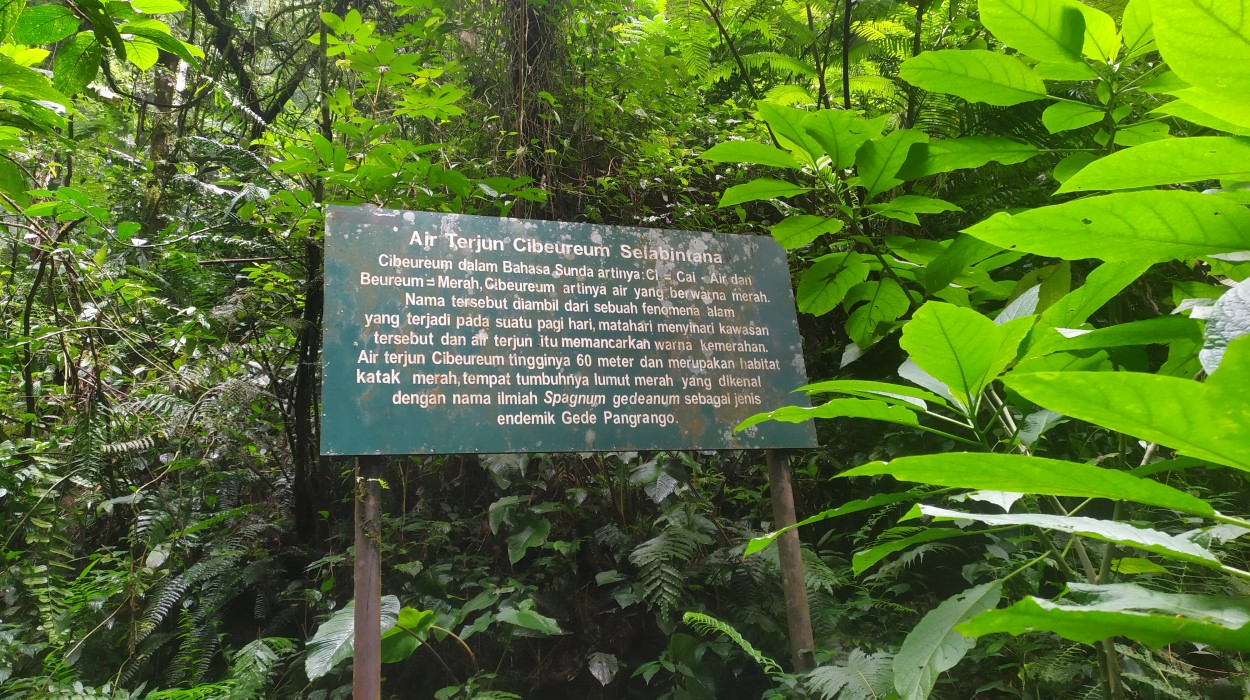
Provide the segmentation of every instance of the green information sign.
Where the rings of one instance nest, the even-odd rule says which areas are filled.
[[[749,449],[815,446],[812,424],[766,423],[736,434],[732,428],[752,414],[786,405],[807,405],[805,397],[790,393],[806,381],[785,252],[772,238],[332,206],[326,213],[322,454],[337,455],[602,451],[657,449]]]

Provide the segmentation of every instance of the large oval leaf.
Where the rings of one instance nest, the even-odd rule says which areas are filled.
[[[1243,100],[1250,92],[1250,17],[1243,0],[1151,0],[1150,9],[1153,20],[1153,33],[1162,55],[1169,67],[1190,84],[1215,92],[1240,96]]]
[[[1043,372],[1028,374],[1013,374],[1005,378],[1007,385],[1031,401],[1051,410],[1120,432],[1177,449],[1186,454],[1250,472],[1250,434],[1245,428],[1250,422],[1250,401],[1246,400],[1245,387],[1250,386],[1250,338],[1242,338],[1229,344],[1219,370],[1204,384],[1180,378],[1133,372]]]
[[[913,409],[889,402],[869,399],[847,398],[832,400],[826,403],[812,407],[788,406],[771,411],[754,415],[743,421],[735,430],[743,430],[768,420],[796,423],[819,418],[863,418],[911,426],[918,426],[919,422]]]
[[[1079,598],[1093,597],[1090,602],[1053,601],[1028,597],[1005,609],[988,611],[959,626],[958,631],[974,636],[1003,632],[1016,635],[1034,631],[1050,631],[1070,640],[1091,644],[1111,636],[1123,636],[1156,648],[1179,641],[1187,641],[1250,652],[1250,610],[1243,600],[1223,597],[1165,593],[1144,589],[1131,584],[1093,585],[1074,583],[1068,586]]]
[[[867,142],[862,145],[856,155],[857,169],[861,185],[866,188],[869,198],[903,183],[903,180],[895,176],[907,159],[910,150],[913,145],[927,141],[928,136],[919,130],[902,129],[892,132],[884,138]]]
[[[993,136],[976,136],[920,143],[913,146],[906,161],[897,175],[905,180],[961,169],[980,167],[990,162],[997,162],[1006,165],[1022,162],[1036,156],[1041,152],[1037,147],[1003,137]]]
[[[354,650],[354,600],[336,612],[327,620],[319,626],[315,634],[307,643],[305,662],[305,671],[309,680],[314,680],[327,674],[338,663],[353,656]],[[381,625],[380,630],[383,634],[396,624],[399,615],[400,605],[398,598],[392,595],[381,598]]]
[[[60,41],[74,34],[81,23],[69,8],[61,5],[47,4],[26,8],[13,30],[12,38],[15,42],[30,46]]]
[[[1005,44],[1041,62],[1080,62],[1085,33],[1085,18],[1072,0],[980,0],[978,7],[982,23],[994,36]]]
[[[748,163],[793,169],[797,169],[801,166],[790,153],[769,145],[744,141],[729,141],[719,143],[703,153],[700,157],[711,161],[718,162]]]
[[[71,97],[85,88],[94,78],[98,71],[103,53],[103,49],[97,41],[93,32],[81,32],[59,49],[53,63],[53,84],[61,92]]]
[[[818,316],[829,312],[839,304],[850,289],[867,278],[869,267],[862,255],[852,252],[847,252],[827,257],[818,261],[804,273],[799,283],[796,298],[798,309],[803,312]]]
[[[1044,81],[1016,58],[984,50],[943,50],[924,52],[904,62],[900,67],[899,76],[909,83],[926,90],[959,96],[971,102],[982,102],[998,106],[1009,106],[1047,97]]]
[[[1250,179],[1250,138],[1234,137],[1192,137],[1154,141],[1116,152],[1091,163],[1069,179],[1058,189],[1059,193],[1093,190],[1123,190],[1171,184],[1223,179],[1243,180]],[[1250,241],[1246,241],[1245,247],[1250,247]]]
[[[1206,501],[1169,486],[1120,471],[1090,465],[1031,456],[985,453],[941,453],[899,458],[886,462],[875,462],[840,473],[840,477],[889,475],[901,481],[922,483],[950,487],[1063,496],[1103,498],[1138,502],[1203,517],[1211,517],[1215,511]]]
[[[723,195],[718,206],[724,207],[751,201],[792,196],[810,191],[810,188],[771,178],[758,178],[747,183],[729,188]]]
[[[26,5],[26,0],[0,0],[0,44],[5,41],[18,22]]]
[[[928,302],[918,310],[904,327],[900,344],[909,354],[913,362],[939,381],[946,385],[965,408],[970,409],[977,404],[981,392],[1011,361],[1027,327],[1021,326],[996,325],[993,321],[970,309],[939,302]]]
[[[1002,582],[998,580],[970,588],[948,599],[927,614],[907,636],[894,660],[895,686],[901,700],[926,700],[941,673],[955,666],[975,644],[974,640],[957,631],[956,626],[985,611],[995,608],[1001,596]]]
[[[913,511],[940,520],[970,520],[994,526],[1028,526],[1082,536],[1148,551],[1173,560],[1187,562],[1218,569],[1222,564],[1211,552],[1190,540],[1152,529],[1138,527],[1115,521],[1081,517],[1040,514],[987,514],[956,511],[921,504]]]
[[[1155,262],[1246,250],[1246,231],[1250,229],[1250,213],[1242,206],[1220,198],[1191,192],[1165,191],[1120,193],[1083,199],[1057,205],[1032,209],[1015,215],[1000,213],[965,230],[969,234],[1000,247],[1051,257],[1070,259],[1097,258],[1110,261]]]

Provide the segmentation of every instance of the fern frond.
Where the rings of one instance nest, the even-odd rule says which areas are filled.
[[[851,651],[844,663],[840,665],[818,667],[807,675],[807,685],[825,700],[882,700],[893,692],[892,654],[881,652],[869,655],[858,649]]]
[[[716,618],[706,614],[694,612],[686,612],[683,617],[683,622],[702,634],[720,634],[731,640],[757,663],[765,673],[770,675],[781,673],[782,669],[775,661],[759,652],[732,626]]]

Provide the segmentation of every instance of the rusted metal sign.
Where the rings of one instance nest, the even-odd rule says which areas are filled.
[[[812,424],[766,423],[736,434],[732,429],[748,416],[785,405],[807,405],[805,397],[790,393],[806,381],[785,254],[772,238],[332,206],[326,214],[322,454],[339,455],[771,448],[815,446]]]

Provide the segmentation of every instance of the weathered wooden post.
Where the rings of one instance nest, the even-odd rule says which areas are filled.
[[[355,557],[353,575],[355,607],[354,612],[354,624],[353,699],[358,700],[381,700],[380,626],[381,588],[380,517],[381,478],[380,459],[375,456],[362,456],[355,459]]]
[[[814,666],[813,652],[814,642],[798,533],[796,529],[791,529],[780,536],[777,541],[793,667],[799,672],[811,670]],[[787,456],[780,450],[770,449],[766,453],[775,531],[790,526],[797,522]]]

